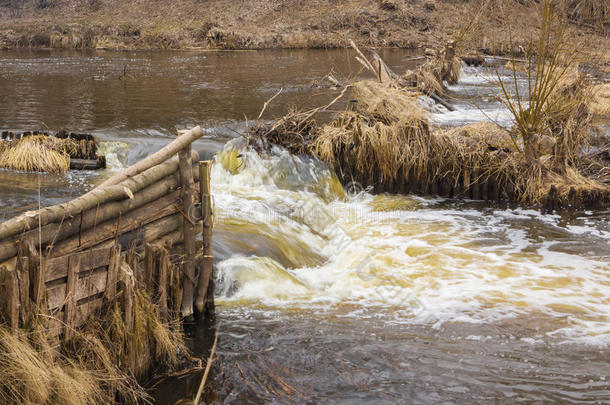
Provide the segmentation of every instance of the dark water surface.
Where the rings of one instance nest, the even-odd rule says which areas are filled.
[[[244,150],[239,172],[231,174],[221,162],[213,165],[212,184],[218,218],[214,242],[218,291],[215,323],[221,321],[217,358],[204,395],[212,403],[243,404],[420,404],[610,403],[610,229],[608,212],[541,213],[533,209],[479,202],[462,202],[404,196],[345,195],[332,186],[332,176],[317,164],[279,153],[269,158]],[[0,51],[0,130],[63,129],[94,133],[109,157],[110,169],[99,172],[73,172],[66,175],[29,174],[0,170],[0,220],[39,205],[49,205],[62,202],[89,190],[107,176],[161,148],[174,138],[177,129],[201,124],[207,134],[194,145],[203,158],[229,156],[247,122],[257,117],[264,102],[283,89],[263,117],[277,117],[293,106],[304,108],[327,104],[338,92],[311,85],[332,70],[343,76],[355,76],[360,70],[351,51],[287,50],[256,52],[132,52]],[[170,404],[194,397],[202,372],[160,381],[154,394],[158,404]],[[479,104],[503,116],[499,106],[485,100],[491,93],[480,77],[486,74],[469,68],[454,95],[482,94]],[[188,328],[193,355],[205,358],[209,353],[215,322]],[[431,118],[444,125],[480,119],[482,111],[457,102],[458,112],[436,111]],[[380,54],[397,73],[414,66],[411,51],[384,51]],[[304,200],[313,208],[297,218],[289,213],[303,209]],[[347,245],[337,241],[337,228],[350,239]],[[318,224],[321,217],[333,227]]]

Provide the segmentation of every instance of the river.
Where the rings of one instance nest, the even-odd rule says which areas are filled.
[[[266,157],[242,148],[239,133],[259,113],[264,102],[283,89],[265,111],[264,119],[279,116],[293,106],[301,108],[326,104],[337,92],[311,85],[331,71],[354,78],[360,71],[351,51],[298,50],[253,52],[152,52],[0,51],[0,129],[62,129],[94,133],[108,157],[109,169],[99,172],[72,172],[66,175],[39,175],[0,170],[0,220],[32,207],[58,203],[83,193],[114,172],[154,152],[173,139],[177,129],[199,124],[207,134],[194,145],[203,158],[217,158],[211,174],[216,216],[214,243],[217,288],[216,322],[221,321],[217,359],[205,397],[216,403],[322,403],[326,404],[465,403],[610,403],[610,227],[608,211],[559,212],[543,213],[535,209],[505,204],[407,196],[375,195],[360,189],[345,192],[334,176],[319,162],[278,150]],[[435,110],[430,118],[439,125],[455,125],[490,117],[502,121],[509,117],[493,99],[495,89],[485,82],[489,75],[482,69],[465,68],[462,82],[451,89],[457,111]],[[163,381],[155,393],[158,404],[172,403],[194,395],[200,374]],[[386,50],[380,54],[397,73],[415,65],[413,51]],[[207,356],[211,342],[203,337],[214,325],[207,324],[189,328],[194,355]]]

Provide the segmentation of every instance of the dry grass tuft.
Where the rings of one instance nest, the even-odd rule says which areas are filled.
[[[31,172],[38,171],[52,173],[63,173],[69,170],[70,156],[80,150],[80,144],[72,139],[62,139],[40,135],[41,136],[27,136],[19,140],[9,141],[0,141],[0,167],[15,170],[27,171]]]
[[[12,334],[4,325],[0,325],[0,398],[2,403],[57,404],[81,405],[86,404],[113,403],[115,399],[115,393],[119,393],[132,404],[145,397],[144,391],[131,379],[110,362],[110,352],[96,337],[79,335],[79,350],[75,352],[67,351],[58,352],[49,344],[47,339],[36,338],[22,330]]]
[[[148,400],[148,395],[135,379],[145,375],[154,362],[171,367],[176,366],[180,355],[187,353],[179,322],[170,323],[160,318],[158,309],[144,290],[136,289],[131,298],[133,303],[131,318],[134,322],[132,329],[127,325],[124,302],[117,301],[101,310],[97,317],[93,316],[80,328],[74,331],[74,338],[60,346],[56,337],[51,337],[45,324],[49,317],[36,316],[29,330],[20,329],[13,333],[4,325],[0,324],[0,403],[56,404],[82,405],[119,402],[135,404]]]

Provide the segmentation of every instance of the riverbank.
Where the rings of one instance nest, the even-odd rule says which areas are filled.
[[[219,0],[203,2],[195,0],[183,0],[177,3],[153,2],[124,2],[117,0],[90,0],[83,6],[61,0],[49,0],[32,2],[4,1],[0,3],[0,48],[72,48],[126,50],[145,49],[260,49],[283,48],[348,48],[350,39],[363,46],[413,48],[437,47],[457,35],[480,12],[474,28],[480,34],[472,35],[470,49],[490,53],[505,53],[510,49],[508,27],[514,26],[513,39],[517,45],[537,28],[536,5],[526,6],[520,2],[442,1],[432,0],[413,2],[390,0],[365,0],[259,1],[247,0],[235,1]],[[572,21],[581,36],[589,36],[597,45],[609,44],[605,30],[608,15],[598,10],[599,16],[572,13]]]

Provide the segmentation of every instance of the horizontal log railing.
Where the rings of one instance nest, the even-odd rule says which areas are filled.
[[[211,242],[211,222],[206,220],[211,214],[209,187],[209,162],[201,162],[200,167],[193,167],[193,162],[199,162],[199,153],[192,151],[191,143],[203,135],[199,126],[187,131],[181,131],[175,140],[157,152],[111,177],[89,192],[68,202],[25,213],[0,224],[0,317],[14,329],[26,324],[36,310],[48,313],[48,330],[70,340],[74,330],[106,302],[113,300],[126,289],[133,288],[134,282],[147,288],[164,317],[171,311],[187,316],[192,315],[195,301],[197,310],[202,313],[213,304],[213,280]],[[182,247],[180,254],[170,256],[169,249],[178,244]],[[203,242],[196,242],[196,234],[202,234]],[[190,216],[198,210],[196,218]]]

